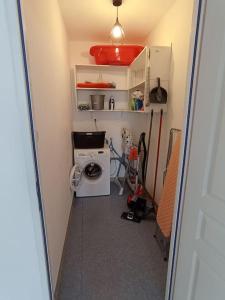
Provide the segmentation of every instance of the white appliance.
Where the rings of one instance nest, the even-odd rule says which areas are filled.
[[[74,149],[74,157],[75,165],[80,171],[80,177],[79,182],[76,188],[76,195],[77,197],[109,195],[110,193],[110,151],[108,147],[97,149]]]

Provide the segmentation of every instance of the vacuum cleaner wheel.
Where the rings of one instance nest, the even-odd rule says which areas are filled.
[[[139,223],[141,222],[141,218],[137,216],[134,212],[130,211],[128,212],[123,212],[121,216],[122,219],[124,219],[138,223]]]

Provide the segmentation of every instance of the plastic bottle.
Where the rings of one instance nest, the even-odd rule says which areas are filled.
[[[111,96],[109,100],[109,110],[114,110],[115,108],[115,101],[113,96]]]

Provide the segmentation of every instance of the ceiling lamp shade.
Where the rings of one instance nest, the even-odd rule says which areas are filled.
[[[110,35],[112,42],[115,42],[120,43],[124,41],[125,35],[122,26],[119,21],[118,14],[118,5],[119,7],[122,3],[122,1],[116,1],[114,0],[113,3],[113,5],[117,7],[117,14],[116,21],[111,31]]]

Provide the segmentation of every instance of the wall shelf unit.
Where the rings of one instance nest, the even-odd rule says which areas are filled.
[[[122,110],[124,109],[119,110],[121,109],[110,110],[106,109],[102,110],[93,110],[89,109],[91,110],[83,110],[79,112],[101,112],[99,113],[104,112],[120,112],[124,113],[122,112],[137,113],[147,113],[149,112],[138,110],[140,111],[129,110],[131,109],[125,110],[126,109]]]
[[[168,91],[169,70],[170,64],[170,55],[171,51],[170,47],[153,47],[149,48],[145,47],[141,53],[137,56],[130,66],[103,65],[85,64],[77,64],[74,68],[74,73],[73,92],[75,99],[75,103],[76,111],[85,112],[110,112],[141,113],[149,113],[152,109],[156,112],[160,112],[161,108],[165,112],[167,109],[167,104],[153,104],[149,103],[149,91],[157,85],[157,77],[161,77],[161,85]],[[105,101],[104,110],[79,110],[78,108],[80,104],[90,104],[90,95],[94,94],[105,95]],[[132,110],[131,107],[132,92],[139,90],[144,94],[143,110]],[[105,82],[114,84],[115,88],[88,88],[77,87],[77,83],[83,83],[85,82]],[[115,110],[108,110],[108,102],[111,96],[113,96],[115,100]]]
[[[75,89],[80,90],[92,90],[107,91],[128,91],[128,89],[124,89],[110,88],[80,88],[78,87]]]
[[[79,110],[79,112],[84,113],[90,112],[101,113],[110,112],[117,113],[115,112],[124,113],[135,113],[144,114],[149,113],[153,108],[153,110],[155,113],[159,113],[162,108],[164,112],[166,112],[167,106],[166,104],[160,104],[162,105],[155,104],[151,104],[149,110],[142,111],[140,110],[137,111],[128,109],[129,110],[123,109],[119,109],[111,110],[107,109],[101,110],[91,110],[93,109],[87,110]]]
[[[136,89],[145,84],[145,81],[144,80],[130,87],[129,90],[131,90]]]

